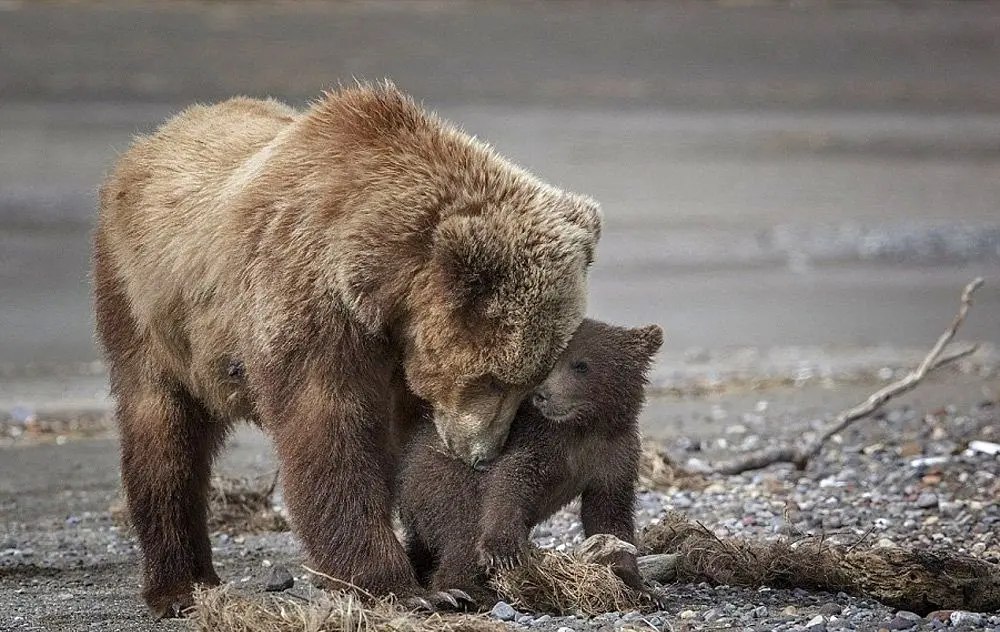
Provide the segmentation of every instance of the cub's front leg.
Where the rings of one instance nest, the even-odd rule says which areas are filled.
[[[581,496],[581,516],[586,538],[598,534],[610,534],[627,543],[635,545],[634,507],[635,503],[635,480],[631,477],[621,477],[620,479],[602,483],[586,490]],[[646,595],[655,603],[660,604],[660,598],[652,592],[641,576],[635,555],[622,550],[611,563],[611,569],[627,586]]]
[[[544,455],[528,449],[518,448],[504,455],[492,466],[488,474],[480,527],[481,531],[477,547],[479,565],[490,570],[511,569],[524,563],[530,556],[533,549],[530,540],[530,532],[550,495],[557,486],[560,475],[565,475],[561,468]]]

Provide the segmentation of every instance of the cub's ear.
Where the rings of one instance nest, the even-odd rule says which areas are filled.
[[[435,231],[432,248],[432,260],[439,271],[445,291],[464,307],[483,306],[485,301],[496,293],[499,288],[503,273],[501,266],[504,259],[500,250],[502,242],[483,218],[470,216],[453,216],[441,222]]]
[[[648,357],[654,355],[660,348],[663,342],[663,331],[661,327],[657,325],[650,325],[643,327],[630,330],[634,344]]]

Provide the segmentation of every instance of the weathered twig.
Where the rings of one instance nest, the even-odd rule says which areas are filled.
[[[819,433],[811,440],[797,446],[782,446],[763,450],[735,460],[719,464],[712,468],[713,472],[730,475],[763,468],[776,463],[792,463],[799,469],[805,469],[809,461],[819,453],[827,440],[834,435],[840,433],[853,423],[871,415],[892,399],[913,389],[930,373],[957,360],[974,353],[979,346],[973,345],[949,354],[942,354],[953,339],[965,319],[972,304],[972,296],[983,284],[983,278],[976,278],[964,288],[959,309],[950,325],[927,354],[918,367],[899,380],[893,382],[869,396],[864,402],[841,412]]]

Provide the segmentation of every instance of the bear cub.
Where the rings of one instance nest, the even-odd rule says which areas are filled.
[[[662,330],[656,325],[632,329],[585,319],[548,376],[519,407],[503,452],[494,462],[476,470],[448,455],[432,424],[426,424],[416,432],[403,457],[398,496],[407,552],[421,583],[435,589],[461,588],[481,605],[493,603],[497,597],[487,586],[489,571],[519,565],[531,551],[530,534],[533,527],[579,496],[585,535],[610,534],[635,545],[634,509],[640,452],[638,416],[644,403],[644,386],[652,357],[662,344]],[[628,586],[647,593],[633,555],[623,553],[611,566]]]

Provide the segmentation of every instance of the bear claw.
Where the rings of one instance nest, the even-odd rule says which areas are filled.
[[[156,620],[181,618],[185,618],[189,609],[194,605],[192,596],[188,594],[163,598],[156,600],[149,604],[149,609],[151,613]]]
[[[476,600],[471,597],[468,593],[463,590],[459,589],[449,589],[445,592],[447,592],[454,597],[454,598],[467,605],[475,606],[477,605]]]
[[[415,596],[405,599],[403,604],[406,608],[414,611],[431,613],[444,610],[459,611],[469,610],[477,607],[477,602],[465,591],[458,589],[449,589],[429,593],[423,596]]]
[[[421,612],[434,612],[435,609],[431,602],[422,597],[414,596],[415,597],[410,597],[404,600],[403,605],[409,610]]]
[[[491,571],[501,570],[508,571],[518,567],[525,562],[530,552],[530,545],[527,541],[508,534],[501,534],[482,538],[479,547],[480,565]]]

